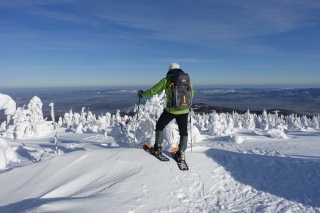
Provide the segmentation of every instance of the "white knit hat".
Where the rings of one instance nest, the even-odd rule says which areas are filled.
[[[171,63],[169,67],[169,68],[168,72],[169,71],[173,69],[179,69],[180,68],[179,64],[175,63]]]

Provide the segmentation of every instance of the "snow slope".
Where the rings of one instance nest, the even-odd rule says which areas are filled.
[[[237,143],[229,137],[217,137],[211,136],[205,131],[200,132],[204,139],[192,147],[188,148],[186,156],[190,170],[185,172],[180,171],[168,152],[163,152],[170,157],[170,162],[161,162],[138,147],[128,149],[122,141],[117,127],[108,127],[108,140],[105,142],[103,133],[93,133],[79,134],[67,132],[64,128],[58,128],[59,150],[59,155],[55,156],[55,147],[52,131],[40,137],[21,140],[5,138],[20,159],[20,163],[12,163],[4,170],[0,170],[0,212],[185,212],[320,212],[320,131],[311,129],[307,131],[287,131],[288,139],[277,139],[269,137],[267,131],[257,131],[241,130],[236,134],[246,139],[241,143]]]
[[[180,171],[168,152],[171,147],[177,145],[179,136],[176,123],[172,122],[164,130],[164,153],[170,157],[170,162],[161,162],[144,151],[137,143],[153,143],[155,121],[163,111],[163,94],[152,98],[140,107],[139,119],[121,117],[119,111],[116,115],[107,114],[98,118],[90,112],[73,113],[72,110],[57,122],[59,128],[54,130],[53,122],[43,119],[41,99],[34,97],[27,108],[18,108],[16,113],[1,124],[1,128],[0,185],[0,212],[159,212],[298,212],[313,212],[320,213],[320,142],[319,115],[309,119],[305,116],[300,118],[295,115],[281,117],[264,112],[261,116],[253,115],[248,112],[244,115],[228,114],[193,115],[190,125],[192,125],[186,156],[190,171]],[[59,155],[56,154],[55,133],[58,139]]]

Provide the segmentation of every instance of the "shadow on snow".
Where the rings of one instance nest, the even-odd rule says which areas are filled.
[[[43,205],[47,203],[63,200],[70,199],[82,199],[80,198],[67,198],[63,197],[61,198],[33,198],[27,199],[14,203],[9,204],[4,206],[0,206],[0,212],[24,212],[32,209]]]
[[[285,199],[301,203],[304,205],[315,207],[320,207],[320,161],[303,158],[289,158],[237,153],[211,148],[204,153],[226,169],[231,175],[237,181],[250,186],[260,191],[266,192]]]

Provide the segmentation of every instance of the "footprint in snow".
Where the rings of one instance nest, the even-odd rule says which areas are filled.
[[[203,197],[204,191],[204,186],[203,182],[199,181],[197,181],[189,188],[190,196],[191,197],[195,198],[199,198]]]
[[[192,176],[192,178],[196,180],[200,179],[200,177],[197,173],[193,173]]]
[[[189,202],[189,200],[186,194],[182,192],[175,192],[176,197],[178,198],[180,202],[184,203]]]
[[[150,193],[149,192],[146,188],[147,187],[143,184],[141,187],[143,188],[143,192],[146,194]]]

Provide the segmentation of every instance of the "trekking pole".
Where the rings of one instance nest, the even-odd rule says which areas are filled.
[[[190,108],[190,130],[191,144],[191,153],[192,151],[192,124],[191,120],[192,118],[191,114],[192,112],[192,108]]]
[[[140,96],[139,98],[139,102],[137,115],[137,121],[138,119],[139,112],[140,102]]]
[[[137,115],[136,122],[135,122],[137,126],[139,111],[140,103],[140,96],[139,98],[139,102],[138,106]],[[135,134],[134,141],[135,143],[137,141],[136,136],[137,127],[136,125],[135,127]],[[133,144],[133,149],[134,147],[134,143]]]

